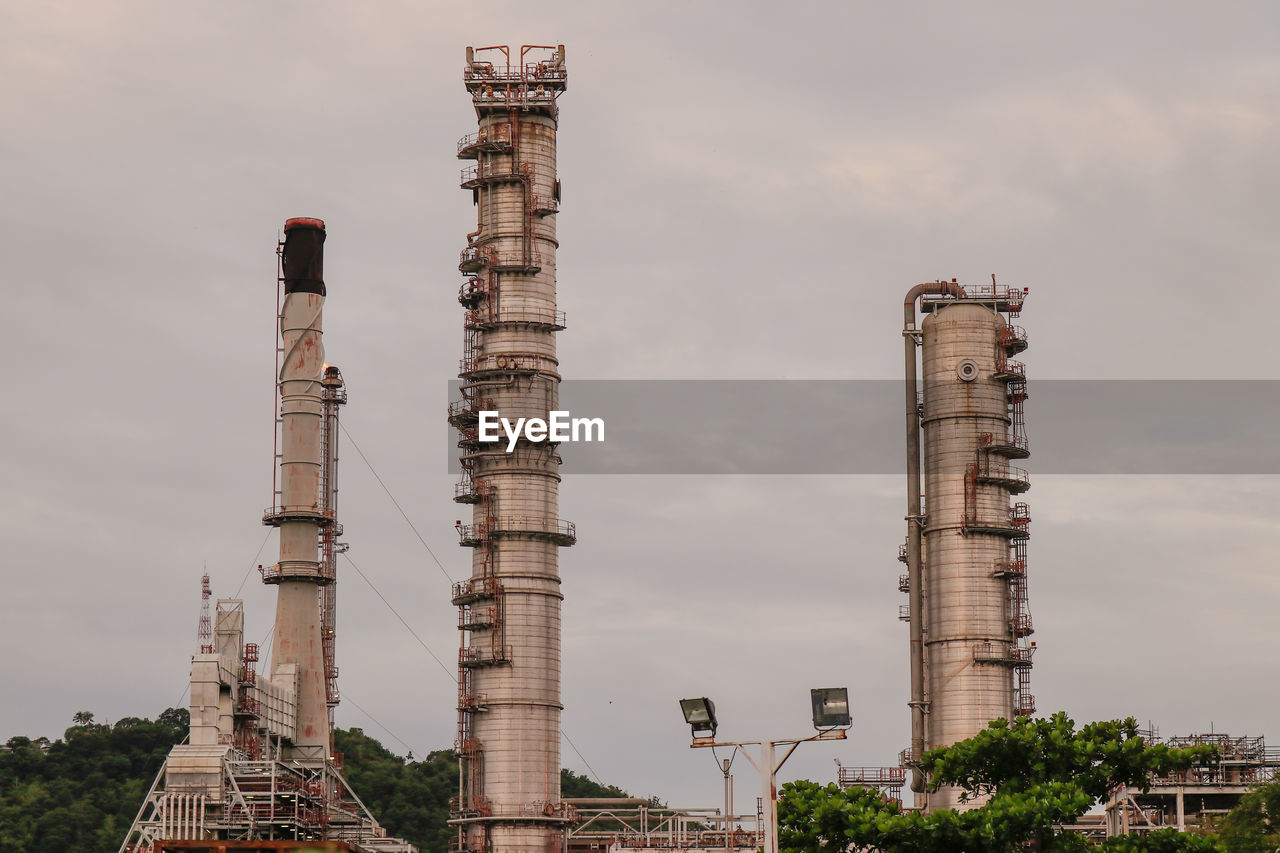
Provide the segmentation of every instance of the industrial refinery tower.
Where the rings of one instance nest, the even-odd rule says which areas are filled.
[[[910,290],[904,303],[908,509],[908,539],[899,556],[909,567],[899,586],[911,596],[904,615],[910,624],[911,744],[901,758],[909,767],[923,750],[945,746],[975,735],[992,720],[1030,714],[1036,709],[1028,683],[1035,646],[1027,604],[1026,555],[1029,521],[1028,505],[1012,499],[1029,488],[1027,472],[1011,463],[1030,455],[1022,415],[1027,394],[1024,365],[1010,358],[1027,348],[1024,330],[1008,322],[1020,313],[1026,291],[997,286],[964,288],[952,281],[921,284]],[[917,805],[927,809],[974,806],[959,804],[957,788],[925,794],[925,781],[917,768],[911,781]],[[916,328],[917,301],[926,319]],[[923,356],[917,378],[917,346]]]
[[[458,296],[465,311],[461,398],[449,407],[449,421],[459,431],[462,475],[454,500],[473,506],[471,523],[457,522],[462,545],[472,549],[472,576],[452,589],[460,630],[457,752],[460,766],[459,792],[451,808],[458,852],[541,853],[562,849],[565,826],[574,820],[574,810],[560,799],[560,725],[561,599],[557,549],[575,542],[574,526],[558,519],[559,452],[555,443],[521,441],[513,448],[478,441],[479,412],[495,411],[505,418],[546,418],[557,406],[559,376],[555,333],[565,326],[556,302],[556,214],[560,196],[556,170],[557,99],[566,87],[564,48],[523,46],[516,58],[508,47],[468,48],[463,78],[478,117],[478,131],[459,141],[457,157],[477,162],[462,171],[461,186],[472,193],[478,223],[461,254],[459,269],[466,277]],[[495,61],[476,59],[481,52]]]
[[[241,600],[218,600],[214,619],[207,618],[207,575],[202,588],[206,610],[201,617],[200,652],[192,657],[189,742],[173,747],[120,849],[120,853],[257,853],[298,850],[355,851],[362,853],[416,853],[416,848],[401,839],[389,838],[347,784],[332,748],[332,711],[337,702],[335,653],[336,556],[343,548],[336,518],[338,409],[347,399],[339,370],[323,362],[322,317],[326,291],[323,275],[324,222],[300,217],[287,221],[280,256],[278,315],[281,335],[277,352],[279,409],[276,424],[276,472],[273,505],[264,513],[263,523],[279,528],[280,561],[263,572],[263,581],[278,588],[269,678],[255,672],[258,644],[244,642],[244,614]]]
[[[274,485],[275,503],[264,514],[263,523],[279,528],[279,562],[263,574],[263,582],[277,585],[277,609],[273,635],[271,674],[296,672],[297,727],[284,757],[323,761],[331,751],[327,677],[321,621],[321,591],[334,583],[333,565],[323,558],[340,532],[330,497],[335,485],[326,481],[333,451],[326,453],[326,443],[336,447],[329,422],[337,417],[326,412],[324,394],[327,375],[322,337],[322,316],[326,290],[323,278],[324,223],[314,219],[290,219],[286,224],[282,256],[284,293],[280,311],[279,416],[277,422],[278,477]]]

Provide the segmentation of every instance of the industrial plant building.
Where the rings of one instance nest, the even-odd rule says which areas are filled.
[[[279,530],[279,562],[262,570],[262,581],[277,588],[277,607],[267,674],[258,673],[259,645],[244,642],[244,611],[240,600],[219,600],[210,615],[208,577],[204,579],[199,653],[192,657],[190,692],[191,721],[188,742],[173,747],[119,850],[123,853],[245,853],[306,849],[376,853],[415,853],[415,847],[386,833],[345,780],[332,743],[332,713],[339,700],[336,682],[336,557],[344,548],[336,512],[338,411],[347,396],[339,369],[325,362],[322,321],[326,290],[323,272],[325,224],[319,219],[299,218],[287,220],[278,252],[277,310],[280,335],[277,351],[277,411],[272,505],[263,513],[263,523]]]
[[[463,79],[478,125],[457,144],[461,188],[470,193],[477,215],[459,259],[463,336],[459,397],[448,405],[447,421],[457,432],[461,476],[452,498],[469,512],[455,527],[470,560],[470,575],[450,590],[459,629],[456,750],[461,774],[451,805],[452,853],[755,849],[769,834],[771,802],[735,816],[730,795],[725,810],[684,811],[634,799],[566,800],[561,795],[561,548],[575,544],[575,525],[559,517],[560,455],[556,441],[485,442],[479,430],[482,413],[547,420],[557,407],[561,375],[556,335],[567,327],[556,291],[558,99],[567,86],[564,46],[467,48]],[[299,850],[411,853],[413,845],[389,836],[346,782],[332,743],[336,683],[336,580],[342,528],[337,519],[338,411],[347,399],[341,372],[325,362],[322,339],[324,222],[316,219],[289,219],[279,248],[276,457],[273,501],[262,520],[279,531],[280,560],[262,571],[262,582],[276,587],[277,609],[269,659],[262,674],[258,645],[245,642],[241,601],[219,599],[211,612],[207,576],[199,653],[192,657],[190,741],[173,748],[121,848],[121,853]],[[977,807],[950,787],[930,792],[918,764],[922,752],[973,737],[993,720],[1035,713],[1029,678],[1036,649],[1028,597],[1029,474],[1016,463],[1031,455],[1025,424],[1027,334],[1017,323],[1029,291],[995,283],[931,282],[911,287],[904,301],[906,535],[897,587],[909,597],[897,615],[908,627],[910,742],[892,766],[840,767],[840,785],[871,787],[920,810]],[[1101,816],[1072,828],[1093,837],[1195,825],[1233,805],[1251,785],[1275,778],[1280,756],[1259,738],[1195,735],[1166,741],[1173,746],[1212,742],[1222,750],[1218,763],[1154,782],[1149,792],[1117,788]]]
[[[1264,737],[1238,737],[1225,733],[1201,733],[1162,739],[1156,728],[1150,727],[1141,733],[1149,744],[1162,743],[1172,748],[1211,745],[1218,750],[1218,758],[1212,762],[1164,777],[1154,777],[1148,790],[1119,786],[1112,791],[1105,808],[1105,834],[1109,836],[1135,834],[1171,828],[1181,831],[1212,827],[1212,822],[1232,809],[1242,797],[1259,784],[1275,781],[1280,770],[1280,749],[1266,746]]]

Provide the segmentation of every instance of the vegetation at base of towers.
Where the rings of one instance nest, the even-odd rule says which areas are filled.
[[[424,759],[408,761],[394,754],[359,728],[343,729],[335,729],[335,751],[342,754],[346,779],[377,820],[393,835],[409,840],[424,851],[446,851],[455,832],[447,823],[449,798],[458,792],[458,762],[452,749],[430,752]]]
[[[21,736],[10,737],[0,753],[0,850],[21,853],[51,850],[116,853],[170,747],[186,738],[189,720],[187,709],[170,709],[162,713],[155,721],[133,717],[124,718],[111,725],[95,723],[93,713],[79,710],[61,740],[33,739]]]
[[[798,781],[783,786],[779,808],[779,840],[781,853],[829,853],[867,848],[889,853],[1013,853],[1017,851],[1082,851],[1090,849],[1081,835],[1055,830],[1056,825],[1073,823],[1118,783],[1146,790],[1151,776],[1163,776],[1213,759],[1217,752],[1211,745],[1177,749],[1160,744],[1146,745],[1133,718],[1087,724],[1079,728],[1062,712],[1045,719],[996,720],[973,738],[924,753],[920,765],[929,777],[931,791],[946,785],[961,788],[964,798],[988,797],[980,806],[969,810],[938,809],[927,814],[907,811],[875,790]],[[1219,843],[1215,837],[1167,831],[1108,839],[1100,849],[1109,853],[1196,853],[1223,850],[1229,853],[1247,853]]]
[[[601,785],[588,777],[568,770],[562,770],[561,777],[561,798],[589,798],[612,797],[626,798],[632,795],[613,785]],[[663,804],[655,798],[651,798],[650,802],[657,807]]]
[[[1223,849],[1232,853],[1272,853],[1280,848],[1280,781],[1263,784],[1244,797],[1236,807],[1223,818],[1220,824],[1220,835]]]
[[[189,725],[188,710],[170,708],[153,720],[131,717],[109,724],[95,722],[91,711],[76,711],[61,740],[12,736],[0,749],[0,850],[4,853],[45,853],[52,850],[79,853],[116,853],[171,747],[185,739]],[[421,760],[403,760],[357,728],[335,730],[335,749],[344,754],[345,776],[379,822],[392,834],[408,839],[425,851],[446,850],[453,833],[446,824],[449,799],[457,790],[457,760],[451,749],[433,752]],[[614,786],[604,786],[565,769],[561,775],[563,797],[629,796]]]
[[[456,830],[447,825],[449,798],[458,792],[458,762],[453,750],[434,751],[419,761],[407,761],[396,755],[358,728],[335,730],[335,750],[343,755],[344,769],[347,780],[378,821],[392,834],[410,841],[424,851],[447,850]],[[630,795],[615,786],[604,786],[569,770],[561,770],[562,797],[625,797]]]
[[[940,809],[927,816],[904,811],[875,791],[798,782],[785,785],[779,808],[781,853],[838,853],[873,846],[886,853],[1004,853],[1008,851],[1085,851],[1082,837],[1054,832],[1054,824],[1070,823],[1105,795],[1109,784],[1122,781],[1141,789],[1149,775],[1164,775],[1212,758],[1212,746],[1180,750],[1144,744],[1133,720],[1093,723],[1077,728],[1064,714],[1044,720],[997,721],[974,738],[925,755],[922,764],[934,785],[957,785],[971,795],[991,795],[985,805],[963,813]],[[188,712],[170,708],[153,720],[131,717],[109,724],[95,722],[92,712],[78,711],[61,740],[12,736],[0,749],[0,852],[15,853],[62,850],[80,853],[115,853],[170,748],[187,736]],[[388,831],[412,841],[425,851],[446,849],[453,832],[446,826],[448,799],[457,789],[457,762],[452,750],[437,751],[420,760],[404,760],[358,729],[337,729],[335,736],[349,782]],[[1271,853],[1280,848],[1280,781],[1260,786],[1216,824],[1217,835],[1195,835],[1172,830],[1108,839],[1102,853]],[[626,792],[562,770],[564,797],[628,796]]]

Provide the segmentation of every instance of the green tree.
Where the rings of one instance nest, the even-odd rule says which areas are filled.
[[[12,736],[0,751],[0,853],[41,853],[52,850],[80,853],[115,853],[154,778],[172,746],[187,737],[189,711],[170,708],[153,720],[127,716],[112,725],[94,723],[91,711],[77,712],[62,741]],[[393,834],[406,838],[427,851],[447,850],[455,831],[447,824],[449,799],[458,789],[458,766],[453,750],[436,751],[417,761],[399,757],[357,728],[335,730],[337,750],[345,754],[346,777],[377,819]],[[628,796],[624,791],[563,770],[563,796]]]
[[[396,755],[358,728],[335,730],[335,749],[343,755],[346,778],[376,818],[392,834],[407,839],[424,850],[447,850],[457,830],[448,825],[450,797],[458,792],[458,762],[453,750],[434,751],[419,761],[411,761]],[[631,795],[616,787],[600,785],[587,777],[565,770],[561,770],[562,797],[626,797]]]
[[[1092,723],[1079,728],[1062,712],[1048,719],[997,720],[976,736],[946,748],[927,751],[920,761],[934,791],[943,785],[961,787],[967,798],[988,797],[981,806],[961,812],[943,808],[926,814],[905,811],[876,791],[858,788],[841,791],[834,783],[824,788],[808,780],[784,785],[779,806],[780,846],[783,853],[827,853],[831,850],[873,848],[888,853],[1012,853],[1028,847],[1047,852],[1085,850],[1083,838],[1054,832],[1054,824],[1071,823],[1107,794],[1110,785],[1122,784],[1145,789],[1152,774],[1164,775],[1213,758],[1213,747],[1173,749],[1163,745],[1148,746],[1138,734],[1134,719]],[[1120,853],[1189,853],[1216,849],[1211,839],[1164,831],[1147,836],[1108,840],[1103,849]]]
[[[566,769],[561,769],[561,794],[562,798],[630,797],[631,795],[616,786],[610,785],[606,786],[598,783],[589,777]]]
[[[1220,835],[1223,848],[1227,853],[1271,853],[1280,848],[1280,781],[1262,785],[1243,797],[1238,805],[1228,813],[1222,821]]]
[[[187,711],[172,708],[155,721],[128,717],[111,726],[94,723],[91,711],[77,712],[63,739],[51,743],[44,738],[10,737],[7,750],[0,751],[0,849],[8,853],[23,853],[47,850],[72,850],[82,853],[115,853],[152,780],[172,746],[186,736],[186,724],[179,729],[173,723],[186,719]]]
[[[456,793],[458,781],[458,765],[453,750],[434,751],[420,761],[408,761],[396,755],[358,728],[335,729],[335,749],[344,755],[345,774],[348,781],[379,822],[392,834],[405,838],[424,850],[446,850],[455,830],[447,824],[449,797]]]

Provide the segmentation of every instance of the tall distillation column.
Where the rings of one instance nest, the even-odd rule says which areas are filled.
[[[920,487],[920,473],[911,466],[923,461],[923,493],[909,494],[909,535],[905,553],[909,570],[907,586],[911,595],[913,743],[909,757],[974,736],[993,719],[1033,713],[1035,701],[1029,692],[1029,672],[1035,648],[1026,594],[1026,546],[1030,516],[1025,503],[1011,503],[1011,497],[1029,489],[1028,474],[1010,462],[1029,456],[1021,407],[1027,397],[1024,365],[1009,358],[1026,348],[1025,332],[1005,319],[1019,314],[1026,291],[1001,287],[962,288],[954,283],[938,282],[915,287],[908,298],[908,395],[915,396],[914,351],[919,337],[923,395],[908,402],[908,491]],[[929,809],[973,807],[976,803],[960,804],[958,789],[947,788],[925,795],[922,778],[916,778],[917,803]],[[918,332],[914,328],[914,300],[928,316]]]
[[[544,853],[562,848],[564,827],[575,815],[560,799],[560,721],[561,599],[557,549],[574,542],[574,527],[558,518],[559,453],[555,443],[520,441],[510,453],[502,444],[480,444],[476,425],[480,411],[498,411],[503,418],[546,417],[557,407],[559,378],[555,333],[565,326],[556,301],[556,214],[560,196],[556,170],[557,97],[566,89],[564,49],[523,46],[516,60],[508,47],[468,49],[464,80],[478,117],[478,131],[459,142],[458,158],[477,161],[462,172],[462,187],[470,191],[479,216],[458,267],[467,277],[458,296],[465,310],[461,398],[450,406],[449,420],[459,431],[463,475],[454,499],[473,506],[471,524],[458,523],[462,545],[473,549],[471,578],[452,590],[462,633],[459,661],[459,793],[451,806],[459,850],[507,853]],[[476,59],[481,51],[498,62]]]
[[[326,291],[323,276],[324,223],[319,219],[297,218],[286,221],[282,256],[283,296],[280,313],[279,434],[279,474],[275,504],[264,516],[264,523],[279,528],[280,561],[263,575],[265,582],[279,585],[270,678],[297,690],[297,731],[293,746],[294,759],[326,759],[330,745],[329,709],[319,588],[333,580],[319,554],[323,530],[334,521],[324,489],[326,416],[322,332],[322,314]]]

